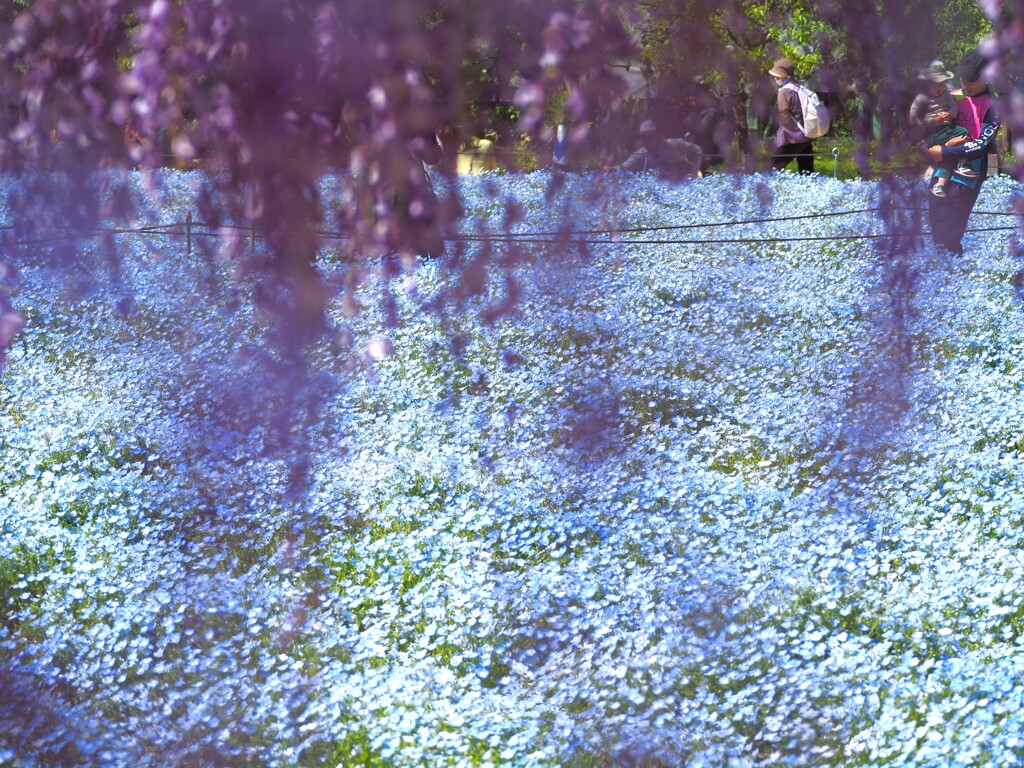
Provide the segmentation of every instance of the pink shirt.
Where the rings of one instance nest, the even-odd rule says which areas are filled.
[[[965,95],[961,88],[952,93],[957,101],[958,108],[957,119],[957,124],[967,129],[972,139],[978,139],[981,134],[983,120],[991,105],[991,98],[988,92],[972,98]]]

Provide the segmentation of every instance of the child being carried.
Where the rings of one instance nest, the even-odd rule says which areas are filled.
[[[917,145],[923,149],[937,145],[958,145],[970,139],[970,135],[966,128],[956,124],[958,108],[955,98],[945,84],[954,78],[941,61],[934,61],[919,72],[918,83],[921,89],[911,105],[909,118],[912,126],[917,128],[920,133],[928,133]],[[979,174],[966,163],[944,163],[937,167],[935,184],[931,188],[932,194],[944,198],[948,196],[948,183],[954,173],[966,179],[974,179]]]

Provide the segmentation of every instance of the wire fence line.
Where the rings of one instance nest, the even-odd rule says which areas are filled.
[[[617,227],[556,231],[542,231],[441,234],[447,242],[498,242],[512,244],[591,245],[624,244],[650,245],[741,244],[851,240],[873,240],[902,237],[901,233],[836,234],[817,236],[772,236],[729,238],[659,238],[637,239],[629,235],[663,231],[676,231],[782,223],[792,221],[822,219],[880,212],[880,207],[799,215],[684,224]],[[224,224],[214,226],[194,219],[190,212],[185,221],[131,228],[97,228],[87,233],[68,232],[10,241],[19,246],[44,245],[119,235],[185,238],[188,253],[191,253],[193,238],[223,238],[226,232],[236,232],[250,241],[250,248],[254,248],[256,241],[266,239],[255,226]],[[346,232],[317,229],[303,230],[303,234],[314,234],[325,240],[344,240],[351,236]],[[1012,225],[969,228],[967,232],[1013,231],[1022,228],[1017,224]],[[973,211],[972,216],[1022,217],[1021,213],[1010,211]],[[928,210],[921,208],[899,207],[892,210],[923,213]],[[14,232],[18,229],[12,225],[0,226],[0,231]],[[930,231],[921,231],[920,235],[929,235]]]

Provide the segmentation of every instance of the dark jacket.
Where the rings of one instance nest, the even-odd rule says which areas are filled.
[[[958,163],[966,161],[976,161],[971,164],[980,174],[979,178],[967,186],[975,186],[987,176],[989,153],[1000,127],[999,119],[991,93],[987,90],[973,98],[963,96],[957,97],[958,111],[958,124],[964,125],[973,137],[976,132],[978,138],[973,138],[965,143],[953,146],[942,146],[942,157],[943,163],[949,162]],[[959,176],[956,180],[965,183]]]

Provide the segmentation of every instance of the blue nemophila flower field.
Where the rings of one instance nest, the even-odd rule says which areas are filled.
[[[971,232],[962,260],[936,252],[925,237],[903,249],[861,236],[889,234],[879,184],[792,176],[713,176],[674,186],[643,176],[568,176],[554,196],[546,173],[460,177],[466,233],[559,233],[524,244],[495,243],[490,289],[440,314],[422,310],[460,279],[433,260],[388,281],[367,278],[358,297],[362,314],[340,299],[331,315],[337,334],[313,350],[299,407],[264,363],[268,319],[251,309],[247,281],[232,279],[232,262],[174,239],[116,235],[124,252],[119,274],[111,275],[98,242],[75,270],[55,267],[44,252],[24,252],[15,301],[28,320],[0,380],[0,644],[6,695],[32,704],[34,716],[1,722],[0,764],[178,765],[341,766],[1015,765],[1024,760],[1024,483],[1024,335],[1012,231]],[[194,176],[165,172],[145,223],[181,222],[195,200]],[[1019,184],[999,177],[985,183],[973,226],[1007,225]],[[515,250],[521,297],[513,315],[488,324],[481,318],[510,290],[493,264]],[[380,298],[390,292],[398,303],[399,328],[385,328]],[[295,461],[308,461],[309,489],[296,494],[290,478]],[[452,244],[468,263],[482,253],[479,240]],[[596,242],[580,249],[563,236],[568,225]],[[294,439],[282,441],[276,418],[290,412]],[[319,265],[332,275],[345,266],[326,249]]]

